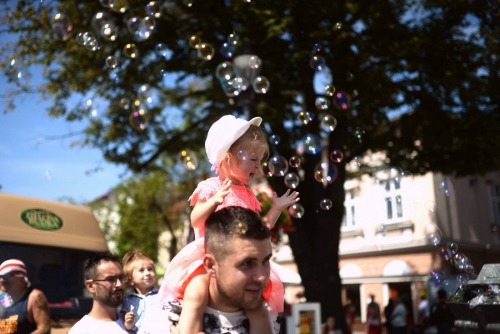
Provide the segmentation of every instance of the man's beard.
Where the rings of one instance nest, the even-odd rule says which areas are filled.
[[[251,300],[247,302],[244,298],[244,290],[238,292],[234,291],[226,290],[222,285],[218,278],[216,279],[216,283],[220,301],[224,306],[240,309],[247,309],[251,310],[261,306],[263,301],[262,297],[258,299]]]
[[[99,298],[99,301],[104,305],[111,307],[117,307],[121,305],[123,301],[123,290],[117,290],[109,292],[105,298]],[[113,296],[113,293],[117,291],[122,291],[122,295],[119,297],[117,297]]]

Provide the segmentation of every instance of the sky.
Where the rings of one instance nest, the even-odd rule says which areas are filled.
[[[105,162],[100,150],[92,148],[70,147],[70,143],[82,137],[77,137],[47,141],[40,143],[39,139],[49,136],[60,135],[78,131],[84,129],[85,123],[67,122],[63,119],[51,119],[47,114],[46,110],[50,102],[38,103],[39,96],[27,96],[18,100],[15,110],[5,114],[4,109],[6,102],[4,98],[0,98],[0,168],[2,172],[0,178],[1,192],[5,193],[56,201],[65,197],[69,197],[81,204],[97,198],[105,194],[122,180],[125,175],[125,168]],[[4,78],[0,77],[0,90],[4,93],[8,86]]]

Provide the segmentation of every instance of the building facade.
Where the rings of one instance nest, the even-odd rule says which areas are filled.
[[[421,176],[407,176],[397,168],[377,172],[374,177],[364,176],[346,181],[345,215],[341,230],[339,271],[343,284],[343,302],[355,305],[359,323],[366,321],[366,308],[370,295],[374,295],[382,310],[394,296],[401,296],[408,310],[408,325],[417,324],[419,317],[419,305],[425,297],[431,305],[436,299],[437,289],[445,289],[449,295],[468,278],[473,279],[485,263],[499,263],[500,247],[500,173],[493,173],[483,176],[456,178],[432,172]],[[285,245],[275,256],[276,261],[294,270],[293,255]],[[301,288],[288,287],[286,298],[287,302],[299,302]],[[454,246],[459,246],[455,254]]]

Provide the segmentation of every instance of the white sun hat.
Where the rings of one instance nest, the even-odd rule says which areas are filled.
[[[222,117],[212,125],[208,132],[205,144],[206,151],[209,162],[212,164],[212,170],[217,169],[220,162],[228,151],[232,144],[246,132],[251,125],[260,126],[262,119],[261,117],[255,117],[248,121],[231,115],[226,115]]]

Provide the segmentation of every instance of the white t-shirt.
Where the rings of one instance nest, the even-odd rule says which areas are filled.
[[[133,333],[126,330],[123,325],[121,319],[111,322],[99,320],[86,315],[79,321],[69,330],[68,334],[104,334],[102,333],[111,334],[124,334]]]
[[[223,312],[207,307],[204,314],[203,321],[203,331],[207,334],[217,333],[232,334],[249,334],[249,322],[244,311],[232,312]],[[171,320],[178,320],[178,316],[172,309],[172,304],[166,303],[153,310],[151,309],[146,310],[145,316],[142,324],[138,331],[138,334],[170,334]],[[279,334],[280,326],[277,320],[277,316],[272,316],[272,321],[274,333]],[[174,308],[181,305],[173,301]]]

